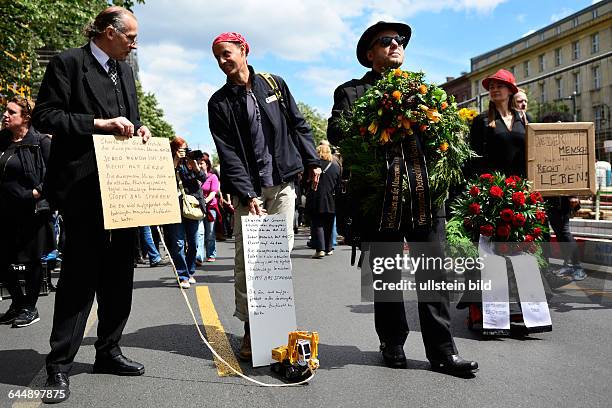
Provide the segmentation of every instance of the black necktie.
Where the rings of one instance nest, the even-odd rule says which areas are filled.
[[[117,67],[117,63],[114,59],[109,59],[108,62],[109,69],[108,72],[109,77],[110,77],[114,84],[116,86],[118,82]]]

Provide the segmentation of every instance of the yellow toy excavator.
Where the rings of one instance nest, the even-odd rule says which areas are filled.
[[[297,331],[289,332],[288,344],[272,349],[272,358],[277,361],[271,367],[273,371],[282,375],[288,380],[293,381],[299,381],[307,377],[309,371],[314,372],[319,367],[318,350],[319,337],[317,332]]]

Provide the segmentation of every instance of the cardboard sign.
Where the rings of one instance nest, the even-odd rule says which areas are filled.
[[[535,190],[541,192],[543,196],[559,196],[574,195],[581,196],[595,194],[596,189],[595,178],[595,141],[594,124],[590,122],[575,122],[571,123],[531,123],[527,125],[526,149],[527,155],[527,174]]]
[[[168,139],[162,138],[151,138],[144,144],[139,136],[130,138],[108,135],[93,135],[94,145],[99,176],[105,230],[142,226],[168,224],[181,222],[174,167]]]
[[[288,243],[286,217],[282,215],[270,215],[265,217],[253,216],[245,216],[241,217],[242,226],[250,328],[253,367],[263,366],[272,364],[271,349],[287,344],[288,332],[296,330],[296,320],[290,255]]]

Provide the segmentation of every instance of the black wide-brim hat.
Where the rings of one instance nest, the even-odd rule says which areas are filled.
[[[410,40],[411,34],[411,27],[403,23],[379,21],[365,30],[358,42],[356,52],[358,60],[362,65],[368,68],[372,68],[372,62],[368,60],[367,53],[376,35],[382,31],[387,30],[391,30],[396,31],[399,35],[408,38],[406,43]]]

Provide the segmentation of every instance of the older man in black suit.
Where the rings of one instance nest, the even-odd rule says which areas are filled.
[[[64,260],[57,289],[52,332],[50,337],[51,351],[46,360],[48,376],[46,387],[56,390],[55,397],[44,402],[59,402],[69,397],[68,373],[82,340],[87,320],[95,294],[98,302],[98,336],[93,372],[121,375],[142,375],[145,367],[123,356],[118,344],[130,313],[133,287],[133,255],[134,229],[106,231],[103,226],[102,207],[92,134],[99,133],[141,137],[145,143],[150,136],[150,131],[140,123],[135,84],[131,69],[124,61],[135,46],[138,27],[134,14],[121,7],[110,7],[100,13],[86,31],[90,41],[83,47],[64,51],[50,61],[41,86],[33,116],[33,124],[40,131],[53,134],[46,193],[63,214],[66,234]]]

